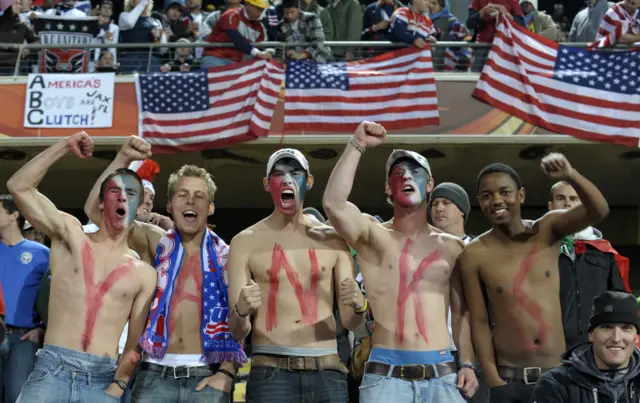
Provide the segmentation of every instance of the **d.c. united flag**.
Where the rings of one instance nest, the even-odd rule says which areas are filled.
[[[640,52],[631,51],[619,52],[595,51],[564,46],[533,34],[509,20],[502,18],[485,66],[473,94],[477,98],[516,117],[554,132],[589,140],[598,140],[637,147],[640,137]]]

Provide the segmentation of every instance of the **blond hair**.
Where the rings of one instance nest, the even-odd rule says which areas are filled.
[[[189,177],[202,179],[206,183],[208,196],[210,202],[213,202],[217,188],[210,173],[203,168],[193,165],[183,165],[178,171],[170,175],[168,183],[168,199],[171,200],[176,190],[177,184],[182,177]]]
[[[136,0],[125,0],[124,3],[124,11],[126,12],[130,12],[135,8],[136,4]],[[141,16],[150,16],[151,13],[153,9],[153,0],[149,0],[149,1],[142,13]]]

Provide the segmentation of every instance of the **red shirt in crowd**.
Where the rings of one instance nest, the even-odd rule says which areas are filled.
[[[265,41],[266,35],[265,29],[260,21],[254,21],[250,20],[244,7],[240,7],[225,11],[220,17],[208,39],[208,42],[215,43],[227,43],[232,42],[226,31],[231,30],[235,30],[250,43],[260,42]],[[219,58],[232,60],[237,62],[241,61],[245,54],[241,50],[234,48],[209,48],[204,51],[204,56],[214,56]]]
[[[469,8],[477,11],[478,12],[490,3],[498,5],[503,5],[508,12],[514,17],[523,17],[521,8],[517,0],[472,0]],[[496,32],[496,16],[492,16],[487,14],[484,19],[480,20],[476,40],[476,42],[486,43],[490,43],[492,42]]]

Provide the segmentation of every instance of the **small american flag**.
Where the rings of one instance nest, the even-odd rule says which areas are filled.
[[[340,131],[352,131],[362,120],[369,120],[384,124],[386,128],[394,130],[439,124],[437,97],[430,48],[421,49],[410,47],[358,62],[321,64],[310,61],[292,61],[288,63],[285,81],[285,130]]]
[[[500,22],[488,59],[473,94],[477,98],[518,118],[560,134],[568,134],[582,139],[605,141],[624,145],[637,146],[640,135],[640,52],[605,52],[567,47],[533,34],[503,18]]]
[[[283,69],[274,62],[259,60],[252,60],[202,71],[183,73],[158,73],[138,75],[136,79],[139,113],[139,132],[154,148],[154,152],[193,151],[223,146],[248,141],[268,134],[272,115],[279,98],[281,85],[284,75]]]

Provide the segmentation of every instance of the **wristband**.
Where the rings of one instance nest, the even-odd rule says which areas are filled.
[[[231,372],[221,368],[219,368],[216,372],[216,373],[220,373],[225,375],[233,380],[235,379],[235,375],[231,373]]]
[[[250,53],[252,57],[256,57],[260,52],[260,50],[254,47],[254,49],[253,47]]]
[[[127,388],[128,384],[128,382],[121,380],[113,379],[112,382],[113,383],[117,384],[124,392]]]
[[[364,305],[359,309],[356,309],[358,310],[352,308],[355,313],[357,314],[361,314],[365,313],[368,309],[368,305],[369,305],[368,301],[365,297],[364,301]]]
[[[465,363],[460,366],[461,370],[463,368],[467,368],[472,370],[475,371],[475,369],[476,369],[474,365],[469,363]]]
[[[366,150],[363,146],[358,143],[357,142],[353,136],[349,141],[348,144],[350,144],[355,148],[362,154],[364,154]]]
[[[237,304],[237,302],[234,308],[235,311],[238,316],[242,318],[247,318],[245,317],[249,316],[250,312],[244,315],[241,314],[238,309]]]

